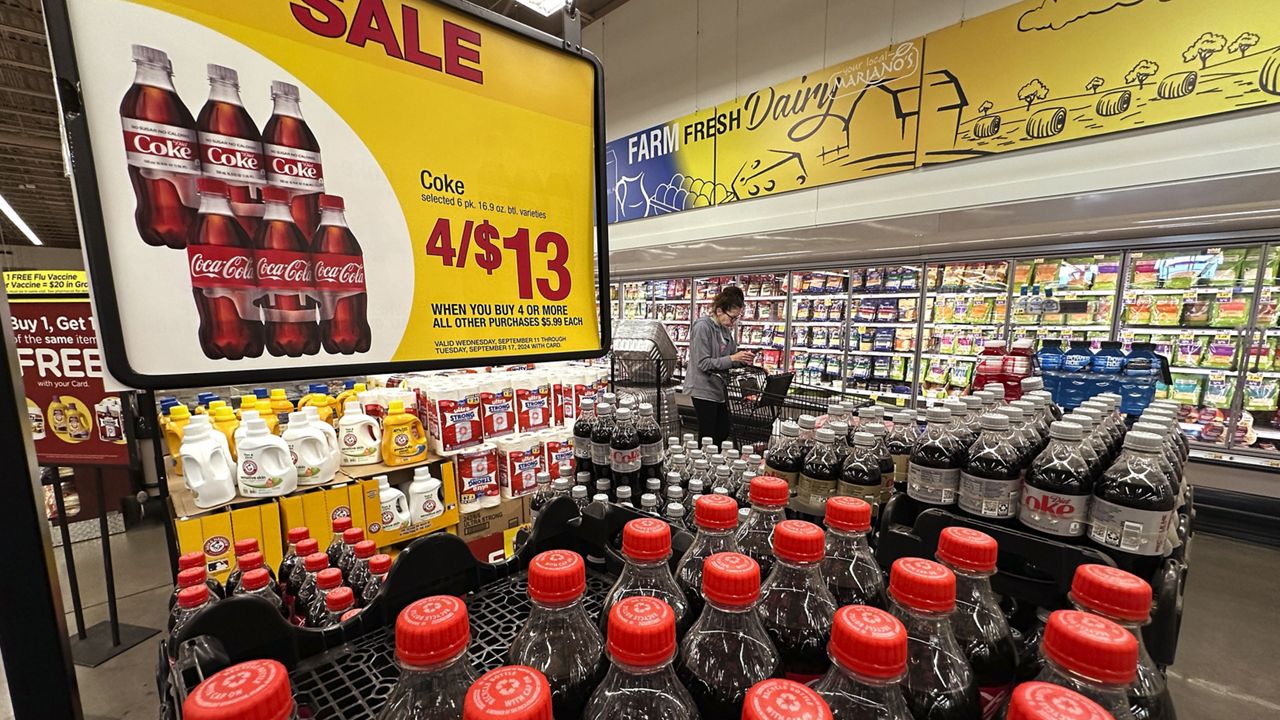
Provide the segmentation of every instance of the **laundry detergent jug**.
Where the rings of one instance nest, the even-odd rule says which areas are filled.
[[[297,489],[297,472],[291,460],[288,444],[283,438],[270,434],[263,419],[246,421],[246,431],[238,447],[237,481],[240,495],[247,497],[265,497],[286,495]]]
[[[442,514],[444,510],[444,505],[441,493],[442,487],[442,481],[431,476],[430,469],[426,467],[415,468],[413,481],[408,488],[408,498],[411,523],[416,524],[425,523]]]
[[[357,401],[351,401],[346,404],[338,429],[338,438],[341,455],[340,463],[344,467],[365,465],[378,463],[381,459],[380,449],[382,438],[382,431],[376,419],[366,414],[361,404]]]
[[[184,470],[185,483],[193,493],[196,506],[202,508],[214,507],[230,501],[236,497],[235,465],[224,438],[207,422],[190,423],[182,439],[177,457]]]
[[[427,437],[424,427],[418,418],[405,412],[403,401],[397,400],[391,402],[383,422],[382,459],[387,466],[399,466],[416,463],[425,459],[427,454]]]
[[[381,508],[382,531],[398,530],[404,523],[409,522],[411,515],[407,498],[403,492],[389,484],[388,476],[382,475],[376,477],[379,487],[379,496]]]
[[[283,435],[283,439],[287,444],[292,462],[297,474],[297,483],[301,486],[324,484],[333,479],[333,469],[330,464],[330,452],[323,430],[309,418],[307,413],[296,411],[290,414],[288,426]]]

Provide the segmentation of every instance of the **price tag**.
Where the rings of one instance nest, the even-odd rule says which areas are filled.
[[[1223,373],[1210,373],[1209,376],[1210,381],[1215,382],[1224,382],[1226,378]]]
[[[1206,250],[1206,254],[1215,255],[1222,255],[1222,248],[1210,248]]]
[[[1144,253],[1142,252],[1133,252],[1132,254],[1131,252],[1131,257],[1135,258],[1139,258],[1144,257]]]
[[[1219,301],[1228,301],[1232,299],[1234,294],[1233,290],[1228,289],[1218,291],[1216,296]]]
[[[1125,340],[1132,341],[1135,336],[1135,332],[1132,330],[1122,330],[1120,333],[1120,339]]]
[[[1248,373],[1246,376],[1247,381],[1253,383],[1259,383],[1263,381],[1264,376],[1258,373]]]
[[[1198,298],[1198,293],[1194,290],[1183,291],[1182,295],[1184,303],[1190,301],[1194,301]]]

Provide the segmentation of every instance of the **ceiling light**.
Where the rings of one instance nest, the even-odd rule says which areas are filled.
[[[0,211],[35,245],[42,247],[43,243],[21,217],[17,213],[3,196],[0,194]]]
[[[567,4],[565,0],[516,0],[519,4],[529,8],[539,13],[545,17],[548,17],[564,9]]]

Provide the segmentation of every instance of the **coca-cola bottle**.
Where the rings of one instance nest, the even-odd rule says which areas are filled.
[[[210,594],[208,587],[202,584],[198,584],[184,588],[178,592],[176,605],[171,612],[168,620],[167,627],[170,637],[177,637],[184,626],[196,615],[211,605],[214,600]]]
[[[789,490],[785,479],[769,476],[758,476],[751,480],[749,492],[750,510],[746,518],[739,527],[735,536],[739,551],[756,561],[760,565],[762,576],[767,578],[776,559],[773,553],[773,535],[776,525],[786,519],[785,512],[789,498]]]
[[[894,471],[892,479],[892,492],[906,494],[909,460],[920,434],[920,430],[914,410],[902,410],[893,415],[893,425],[886,437],[886,443],[894,464]],[[887,502],[887,495],[881,499]]]
[[[370,540],[362,540],[353,547],[353,559],[350,565],[350,570],[345,581],[347,585],[357,591],[356,603],[361,606],[359,591],[367,585],[373,575],[370,566],[370,561],[377,552],[376,543]]]
[[[262,659],[243,662],[225,668],[211,675],[197,686],[182,703],[182,717],[191,720],[211,720],[217,718],[273,718],[279,720],[292,720],[297,718],[287,668],[276,660]]]
[[[467,691],[461,718],[465,720],[548,720],[553,717],[553,706],[555,717],[570,717],[559,713],[559,705],[554,705],[553,691],[546,677],[536,669],[527,666],[513,665],[494,669],[481,676]]]
[[[280,597],[271,587],[271,580],[266,568],[259,567],[244,573],[242,580],[236,591],[236,595],[251,595],[262,599],[271,605],[287,619],[288,611]]]
[[[320,218],[319,199],[325,188],[319,144],[302,115],[299,104],[299,91],[296,85],[274,80],[271,85],[273,112],[263,129],[262,137],[266,163],[266,180],[269,185],[287,190],[292,218],[305,236],[310,237],[317,229]]]
[[[583,714],[583,718],[626,718],[630,720],[696,720],[700,717],[692,698],[675,674],[672,665],[676,651],[676,614],[671,607],[660,599],[648,597],[629,597],[607,609],[607,648],[611,665],[604,679],[592,695]]]
[[[1073,610],[1058,610],[1051,614],[1045,627],[1041,645],[1043,668],[1036,680],[1068,688],[1098,703],[1117,720],[1136,720],[1129,703],[1127,689],[1136,680],[1139,652],[1137,639],[1121,626],[1099,615]]]
[[[890,610],[905,626],[909,637],[908,650],[909,660],[904,692],[914,717],[935,720],[971,720],[982,717],[979,693],[974,673],[954,635],[951,622],[955,607],[956,590],[954,574],[941,564],[920,558],[899,558],[891,567],[889,592]]]
[[[320,347],[319,329],[317,325],[313,266],[308,240],[294,223],[287,206],[288,194],[281,188],[267,187],[261,192],[266,210],[254,241],[258,289],[262,294],[258,302],[263,311],[267,351],[274,356],[297,357],[316,354]]]
[[[203,567],[195,567],[182,570],[178,573],[175,586],[169,598],[168,607],[171,614],[176,606],[178,594],[183,590],[190,587],[201,586],[206,586],[207,574],[207,570]]]
[[[210,63],[207,67],[210,93],[197,118],[202,170],[205,176],[224,181],[228,187],[231,205],[240,224],[250,237],[255,236],[263,211],[257,194],[266,181],[261,133],[242,103],[239,93],[238,74],[234,69]]]
[[[875,451],[875,438],[868,432],[857,432],[854,439],[855,443],[840,470],[839,480],[836,487],[836,493],[841,496],[847,496],[859,498],[874,508],[879,506],[882,487],[882,471],[879,458]]]
[[[377,595],[386,581],[392,565],[392,558],[386,554],[375,554],[369,561],[370,578],[361,590],[361,604],[367,606]]]
[[[592,476],[597,479],[602,478],[608,478],[612,481],[611,458],[611,444],[614,425],[614,407],[607,403],[601,403],[596,406],[596,418],[592,428],[591,445],[591,461]],[[643,487],[633,488],[633,494],[637,497],[643,493]],[[621,485],[614,483],[615,491]]]
[[[265,564],[265,560],[262,552],[252,551],[237,557],[237,572],[242,573],[234,585],[229,581],[228,586],[234,594],[239,591],[239,584],[242,580],[244,574],[257,569],[263,569],[268,574],[270,590],[279,595],[279,586],[273,570]]]
[[[829,648],[832,664],[826,675],[812,687],[826,701],[836,718],[855,720],[913,720],[900,685],[907,668],[908,638],[904,625],[888,612],[872,607],[854,605],[841,607],[834,617]]]
[[[355,549],[358,544],[365,540],[364,529],[360,527],[350,527],[343,531],[342,538],[345,547],[340,551],[338,561],[335,566],[341,570],[345,584],[349,581],[355,560]]]
[[[400,676],[377,720],[457,720],[461,715],[466,693],[477,678],[468,656],[467,649],[471,637],[466,606],[459,598],[451,596],[431,596],[410,604],[401,611],[397,619],[394,633],[397,663],[400,667]]]
[[[797,482],[796,509],[807,514],[820,517],[827,498],[834,494],[841,471],[841,459],[835,447],[835,434],[829,426],[815,430],[815,444],[805,459],[802,471]],[[880,480],[877,476],[877,488]]]
[[[947,527],[940,535],[936,558],[956,576],[956,610],[951,623],[954,634],[972,668],[978,688],[984,717],[994,717],[997,711],[1006,704],[1015,683],[1019,660],[1016,647],[1008,623],[990,583],[990,577],[995,573],[998,548],[996,541],[986,533],[963,527]]]
[[[982,432],[969,449],[960,477],[957,504],[962,511],[993,522],[1011,523],[1016,514],[1022,477],[1020,452],[1012,443],[1008,417],[1002,414],[990,413],[981,417],[980,424]]]
[[[581,601],[586,586],[584,561],[577,553],[565,550],[551,550],[533,557],[528,572],[528,593],[532,606],[528,619],[511,644],[509,656],[511,663],[531,667],[541,672],[550,684],[555,718],[578,718],[604,673],[603,650],[605,641],[589,619]]]
[[[329,568],[329,556],[322,552],[314,552],[303,557],[303,575],[298,586],[298,592],[294,599],[292,611],[292,620],[295,625],[305,625],[307,614],[319,591],[318,586],[318,574],[322,571]]]
[[[222,584],[216,578],[208,577],[207,572],[207,565],[203,551],[197,551],[180,555],[178,562],[179,571],[195,568],[200,568],[205,570],[206,576],[204,582],[209,588],[211,595],[215,598],[220,598],[225,597],[225,592]]]
[[[1078,425],[1067,421],[1056,421],[1050,427],[1050,443],[1032,462],[1024,479],[1018,514],[1019,521],[1024,526],[1067,542],[1083,537],[1087,529],[1087,516],[1093,488],[1093,476],[1082,450],[1083,429]]]
[[[601,625],[607,629],[610,609],[624,599],[633,596],[644,596],[657,598],[665,602],[675,614],[676,622],[681,635],[693,621],[685,595],[675,580],[668,563],[671,553],[671,529],[668,523],[655,517],[635,519],[626,523],[623,530],[622,553],[626,562],[618,579],[605,596],[601,613]]]
[[[353,526],[351,516],[339,516],[331,519],[331,533],[330,544],[326,547],[325,552],[329,559],[329,567],[340,567],[342,556],[347,548],[343,535],[345,531]]]
[[[1021,684],[1014,690],[1004,720],[1062,720],[1066,718],[1073,720],[1114,720],[1110,714],[1094,701],[1072,690],[1053,684],[1033,681]]]
[[[310,539],[310,529],[304,526],[290,528],[287,532],[287,544],[285,553],[277,572],[277,576],[282,597],[287,607],[291,605],[292,598],[296,593],[298,588],[294,583],[296,570],[297,572],[306,553],[300,553],[299,543]],[[301,576],[299,571],[297,578]],[[314,548],[310,552],[315,552]]]
[[[800,428],[798,424],[792,421],[784,421],[781,425],[781,434],[775,437],[765,460],[765,471],[770,475],[784,479],[793,490],[803,466],[804,455],[798,441],[800,433]]]
[[[243,538],[236,541],[233,545],[233,553],[236,558],[236,567],[228,575],[224,590],[227,596],[234,594],[243,573],[246,569],[253,569],[244,567],[243,556],[253,553],[259,553],[258,558],[261,559],[259,541],[255,538]]]
[[[923,434],[919,436],[908,463],[906,495],[911,502],[904,513],[901,522],[911,524],[920,511],[932,506],[943,507],[954,504],[958,490],[961,471],[967,458],[966,446],[952,430],[952,411],[945,407],[931,407],[926,412],[927,425]]]
[[[326,598],[334,590],[343,586],[343,574],[338,568],[325,568],[316,574],[316,592],[306,610],[305,626],[310,627],[325,627],[327,622],[327,611]]]
[[[610,478],[614,487],[625,485],[631,487],[634,492],[642,492],[647,490],[642,478],[641,472],[643,463],[640,438],[630,408],[619,408],[614,413],[616,420],[610,439]]]
[[[804,683],[813,680],[826,673],[829,663],[826,650],[837,602],[828,589],[820,568],[825,550],[824,533],[819,526],[800,520],[785,520],[774,527],[773,548],[776,562],[762,589],[759,610],[765,628],[780,654],[782,675]]]
[[[1124,449],[1116,460],[1095,483],[1090,511],[1090,541],[1111,551],[1119,566],[1141,577],[1152,577],[1161,562],[1168,543],[1168,531],[1177,506],[1177,494],[1163,468],[1163,439],[1155,434],[1131,430],[1124,436]]]
[[[311,243],[313,255],[315,281],[319,304],[320,332],[322,345],[327,352],[345,354],[368,352],[371,342],[371,332],[367,317],[367,298],[364,262],[361,246],[347,224],[344,212],[345,204],[341,197],[322,194],[319,201],[320,221]]]
[[[892,494],[895,463],[887,443],[888,429],[883,422],[863,422],[858,427],[858,431],[870,433],[874,439],[874,452],[879,461],[881,480],[881,491],[879,503],[873,505],[873,513],[878,517],[879,510]],[[856,441],[856,432],[850,432],[850,442]]]
[[[228,200],[228,187],[222,180],[202,176],[197,183],[200,199],[199,213],[188,240],[187,247],[190,280],[199,320],[198,336],[203,351],[208,358],[233,360],[260,356],[264,347],[264,331],[259,309],[252,304],[257,291],[253,242],[234,216]]]
[[[1139,654],[1136,677],[1127,690],[1130,709],[1137,720],[1175,720],[1176,714],[1164,675],[1155,664],[1145,647],[1141,629],[1149,621],[1153,597],[1151,586],[1139,577],[1119,569],[1099,564],[1086,564],[1076,568],[1069,597],[1077,609],[1105,617],[1129,631],[1137,640]]]
[[[121,119],[129,176],[136,199],[135,224],[142,239],[149,245],[184,249],[196,218],[197,197],[195,184],[201,169],[195,120],[177,94],[172,82],[172,63],[165,52],[142,45],[132,45],[132,55],[136,68],[134,82],[122,100],[119,111]]]
[[[805,685],[789,680],[776,678],[762,681],[753,686],[747,693],[743,706],[742,720],[832,720],[833,714],[826,701],[817,693]]]
[[[649,403],[640,403],[637,408],[636,430],[639,437],[641,452],[641,477],[664,477],[663,464],[665,454],[662,437],[662,431],[655,418],[653,405]]]
[[[694,509],[695,538],[677,565],[675,572],[676,581],[684,593],[695,616],[702,610],[703,570],[705,559],[717,553],[739,553],[735,536],[738,525],[738,508],[736,502],[726,496],[713,494],[700,496],[696,502]]]
[[[827,528],[825,554],[821,569],[829,589],[839,605],[866,605],[881,608],[885,607],[883,575],[870,549],[867,538],[871,525],[872,510],[869,503],[854,497],[836,496],[827,501],[825,523]]]
[[[573,425],[573,438],[572,442],[574,457],[574,464],[578,471],[593,471],[591,438],[596,420],[595,401],[590,398],[583,398],[580,402],[579,409]]]
[[[707,558],[704,565],[702,589],[706,604],[699,617],[681,643],[676,669],[677,675],[689,691],[704,718],[736,718],[741,716],[746,693],[755,684],[773,676],[779,668],[779,654],[766,632],[756,608],[760,593],[759,567],[752,559],[735,552],[721,552]]]

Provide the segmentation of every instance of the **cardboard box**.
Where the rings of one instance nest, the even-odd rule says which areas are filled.
[[[430,465],[432,474],[442,481],[441,495],[444,508],[443,512],[427,521],[420,523],[405,523],[391,530],[384,529],[378,481],[373,478],[363,478],[358,481],[364,507],[362,523],[366,530],[366,537],[374,541],[380,548],[417,538],[459,524],[459,513],[456,484],[453,463],[446,461],[432,461]],[[412,481],[414,466],[401,468],[389,468],[384,474],[388,476],[389,483],[407,494],[408,485]]]
[[[354,481],[344,485],[306,490],[279,499],[282,523],[282,533],[287,533],[288,528],[304,526],[309,529],[311,538],[316,540],[323,551],[332,541],[332,521],[340,517],[350,517],[354,527],[366,527],[366,513],[365,490],[360,483]]]
[[[259,504],[195,517],[180,517],[175,524],[180,553],[203,552],[210,576],[224,582],[235,567],[234,542],[248,538],[257,539],[265,561],[272,568],[278,567],[283,557],[283,539],[279,504],[273,500]]]
[[[518,534],[529,529],[529,497],[502,501],[498,506],[463,514],[459,524],[459,536],[466,542],[478,561],[491,563],[513,557]]]

